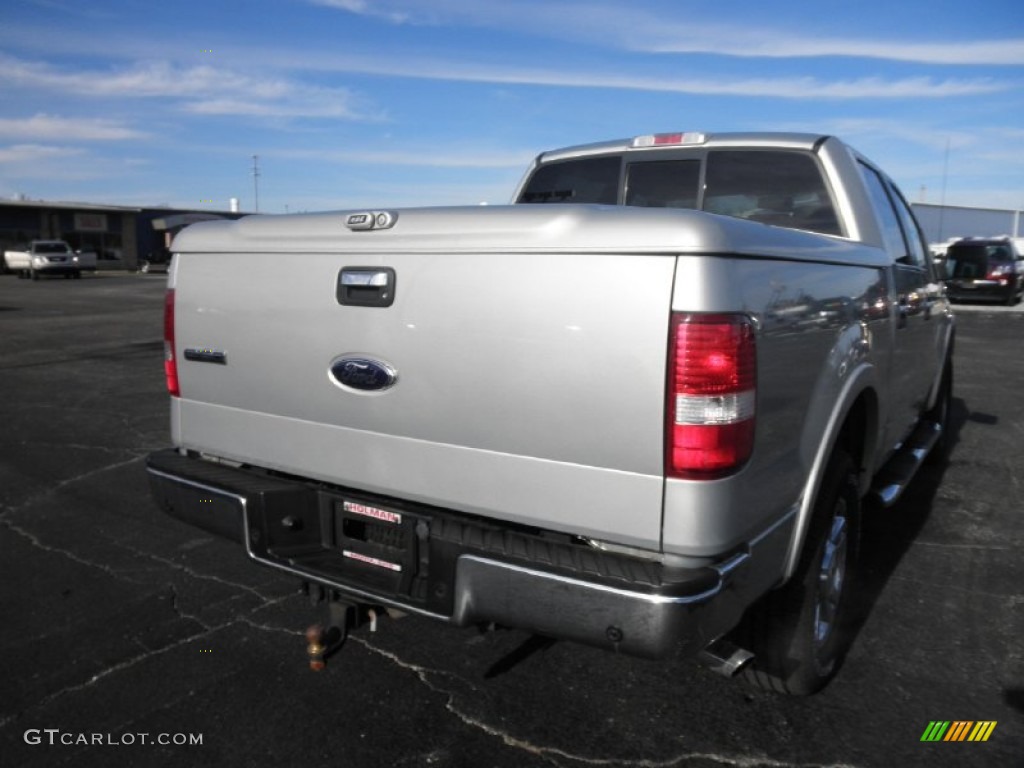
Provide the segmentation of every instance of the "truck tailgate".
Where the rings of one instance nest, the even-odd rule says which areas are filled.
[[[663,484],[663,431],[667,324],[676,258],[666,252],[611,252],[604,248],[500,250],[474,246],[472,236],[425,248],[385,232],[350,235],[325,253],[318,244],[300,243],[292,253],[242,248],[204,251],[199,231],[177,255],[171,283],[175,290],[176,346],[181,395],[172,409],[176,444],[208,454],[326,482],[520,523],[646,547],[660,545]],[[390,306],[345,306],[338,297],[339,275],[348,268],[393,269],[394,295]],[[342,384],[331,372],[333,364],[350,359],[372,362],[395,372],[393,386],[366,391]]]

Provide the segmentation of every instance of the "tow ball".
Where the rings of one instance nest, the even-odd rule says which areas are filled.
[[[326,606],[326,622],[311,625],[304,634],[307,645],[307,654],[311,671],[321,671],[326,667],[327,658],[337,651],[345,642],[349,632],[367,624],[370,632],[376,632],[379,618],[388,617],[394,619],[401,619],[405,614],[397,610],[370,604],[359,604],[341,599],[338,593],[315,583],[303,582],[301,591],[308,596],[312,606]]]
[[[305,632],[310,669],[314,671],[321,671],[325,668],[327,658],[334,653],[343,645],[356,614],[356,606],[342,602],[331,601],[327,603],[327,620],[326,625],[322,623],[313,624]]]

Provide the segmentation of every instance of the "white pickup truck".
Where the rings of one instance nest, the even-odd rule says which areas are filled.
[[[878,167],[834,137],[797,134],[680,134],[657,135],[543,153],[534,162],[510,206],[334,212],[196,224],[178,235],[166,299],[165,344],[173,448],[151,454],[147,465],[154,497],[166,513],[239,542],[254,561],[296,576],[329,607],[330,626],[309,633],[314,667],[362,608],[398,609],[462,626],[490,622],[652,658],[681,648],[768,689],[803,695],[819,690],[835,672],[849,642],[844,630],[858,549],[862,503],[892,505],[929,453],[942,449],[951,394],[954,321],[920,230],[903,196]]]
[[[7,269],[12,272],[17,272],[19,277],[38,280],[41,275],[62,275],[67,278],[80,278],[83,271],[96,271],[96,254],[89,252],[75,253],[64,240],[33,240],[26,251],[9,250],[3,253]]]

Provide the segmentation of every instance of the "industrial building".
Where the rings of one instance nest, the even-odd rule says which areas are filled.
[[[96,252],[99,269],[136,269],[141,260],[152,260],[166,254],[173,236],[185,226],[198,221],[221,218],[233,219],[244,215],[238,212],[152,207],[154,208],[23,200],[0,200],[0,251],[20,249],[33,239],[62,239],[75,250]]]
[[[988,237],[1007,236],[1018,238],[1024,236],[1024,221],[1022,221],[1022,210],[1015,210],[953,206],[922,203],[913,203],[912,207],[928,241],[934,245],[945,244],[952,240],[964,237]]]

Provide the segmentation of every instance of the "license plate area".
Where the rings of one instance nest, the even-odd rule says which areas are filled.
[[[255,557],[310,577],[348,585],[386,597],[422,602],[426,600],[429,565],[430,518],[426,515],[374,500],[326,491],[310,491],[302,499],[292,498],[289,503],[263,504],[259,512],[253,511],[248,518],[250,550]]]
[[[408,594],[416,577],[425,571],[428,559],[428,546],[429,524],[422,516],[352,498],[333,498],[330,504],[330,547],[344,559],[345,570],[363,581],[397,593]]]

